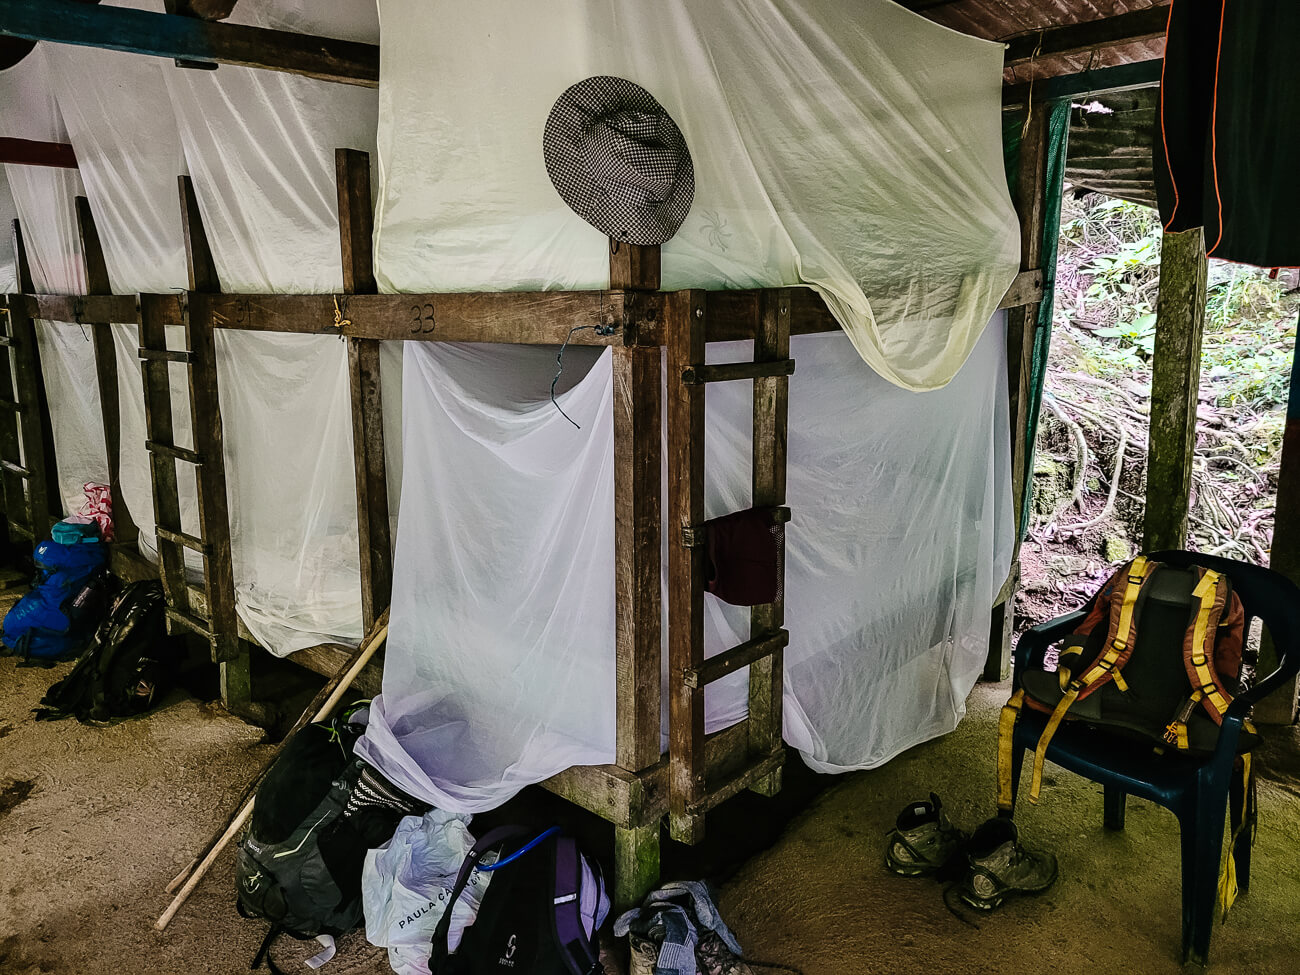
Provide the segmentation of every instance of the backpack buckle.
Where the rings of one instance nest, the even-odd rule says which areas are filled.
[[[1122,652],[1127,649],[1127,643],[1117,638],[1111,642],[1111,649],[1115,650],[1118,652]]]

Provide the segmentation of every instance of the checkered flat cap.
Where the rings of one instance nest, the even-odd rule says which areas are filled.
[[[673,119],[646,89],[618,77],[596,76],[569,87],[555,103],[546,122],[543,139],[544,160],[551,181],[566,204],[584,220],[611,238],[637,245],[659,245],[674,235],[686,217],[694,197],[694,170],[687,144]]]

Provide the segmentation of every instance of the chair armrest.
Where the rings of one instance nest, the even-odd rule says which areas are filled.
[[[1084,608],[1028,629],[1020,638],[1013,653],[1013,686],[1019,687],[1019,676],[1032,658],[1040,660],[1048,647],[1058,640],[1074,631],[1088,614]]]

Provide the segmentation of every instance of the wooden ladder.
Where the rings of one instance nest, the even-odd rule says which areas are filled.
[[[44,395],[35,325],[22,294],[6,296],[0,310],[0,414],[0,489],[11,534],[29,538],[34,546],[46,538],[53,522],[62,516],[62,503],[53,466],[52,437],[45,420]],[[18,219],[12,225],[18,287],[25,294],[35,293]]]
[[[709,809],[747,788],[770,796],[779,790],[784,754],[782,743],[782,656],[789,637],[784,625],[783,585],[774,603],[751,608],[750,640],[704,660],[705,539],[705,393],[708,383],[747,380],[754,381],[752,505],[774,508],[777,520],[788,518],[785,500],[788,379],[795,366],[789,354],[791,291],[761,291],[753,362],[705,365],[708,291],[692,290],[669,294],[666,313],[669,480],[669,694],[669,818],[672,837],[691,844],[703,838],[704,816]],[[732,755],[707,756],[704,729],[705,688],[710,684],[744,667],[749,667],[749,714],[741,749]]]
[[[146,419],[146,447],[150,453],[156,541],[161,581],[166,598],[170,632],[179,626],[204,636],[210,644],[213,660],[221,664],[223,698],[230,697],[226,668],[239,662],[244,684],[247,680],[247,655],[240,648],[235,607],[229,519],[214,334],[211,319],[191,317],[188,299],[181,297],[179,321],[175,321],[176,295],[141,295],[139,332]],[[188,177],[179,180],[192,292],[216,291],[216,273],[199,218],[197,202]],[[171,402],[171,364],[186,365],[194,448],[182,448],[175,443]],[[199,510],[199,536],[186,533],[182,527],[176,464],[184,463],[195,467]],[[196,605],[186,580],[185,549],[201,553],[203,605]],[[168,349],[166,329],[176,323],[185,328],[186,349]]]

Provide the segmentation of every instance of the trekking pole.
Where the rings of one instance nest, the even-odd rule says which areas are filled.
[[[316,696],[327,695],[310,720],[319,722],[328,716],[357,676],[385,641],[388,633],[388,610],[384,611],[352,658],[349,666],[344,669]],[[164,930],[221,853],[250,817],[255,799],[253,795],[246,801],[195,867],[168,907],[155,923],[155,930]],[[293,731],[301,727],[312,712],[310,705],[295,725]],[[254,781],[259,781],[274,759],[274,754]],[[290,736],[286,736],[276,750],[276,754]],[[246,793],[255,787],[251,786]]]
[[[254,793],[284,747],[297,731],[311,721],[320,720],[316,715],[321,711],[326,700],[336,689],[347,674],[365,652],[378,628],[387,624],[390,610],[386,609],[376,620],[367,636],[333,677],[327,681],[288,731],[273,748],[260,769],[248,784],[232,806],[237,811]],[[165,892],[171,895],[183,883],[200,861],[200,856],[196,856],[167,885]],[[215,829],[201,849],[208,850],[220,840],[236,813],[232,813],[231,817]]]

